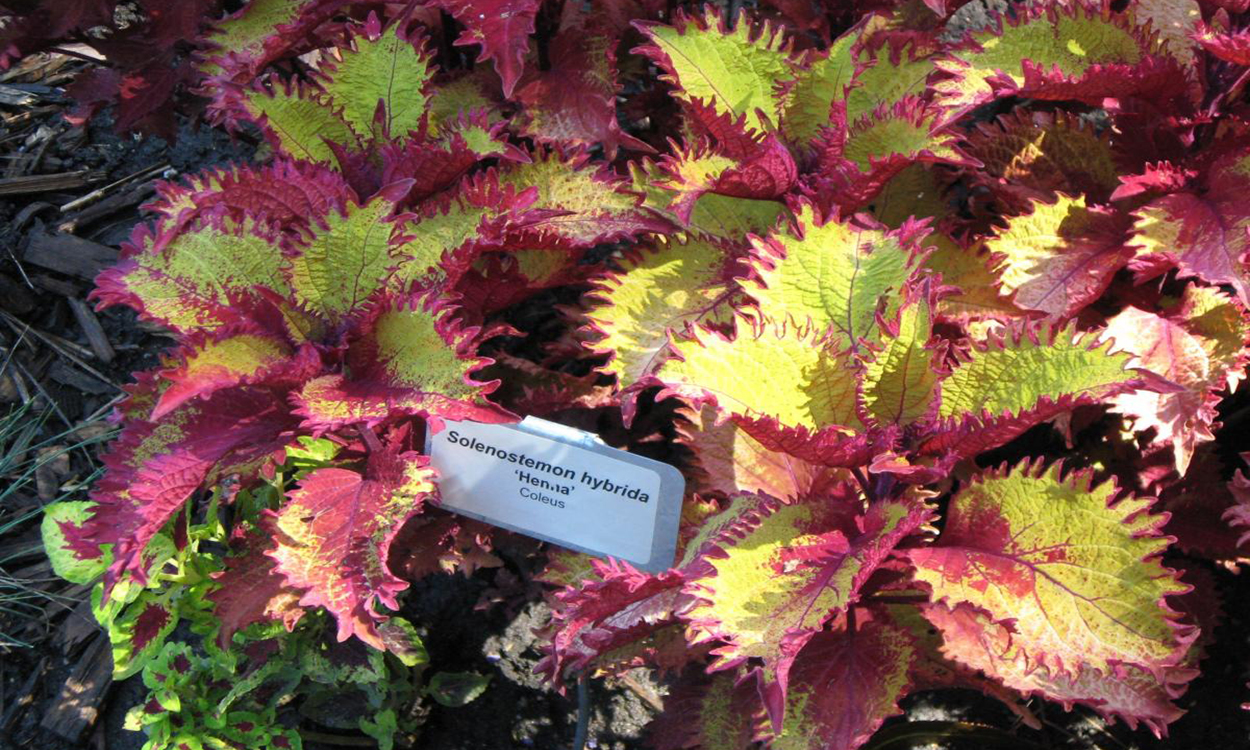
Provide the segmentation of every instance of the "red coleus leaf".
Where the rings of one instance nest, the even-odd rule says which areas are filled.
[[[691,605],[692,600],[680,590],[685,577],[677,568],[654,575],[639,572],[626,563],[591,561],[585,580],[576,580],[555,595],[554,611],[550,627],[551,649],[534,671],[546,674],[553,684],[561,687],[568,674],[582,670],[609,651],[645,638],[664,626],[675,622],[677,616]]]
[[[1211,284],[1230,284],[1244,305],[1250,304],[1250,268],[1247,264],[1247,254],[1250,250],[1250,215],[1244,198],[1250,188],[1250,151],[1243,148],[1229,150],[1213,160],[1199,186],[1155,199],[1135,212],[1136,220],[1134,242],[1142,246],[1131,265],[1148,278],[1176,265],[1182,278],[1195,276]]]
[[[84,526],[84,537],[95,545],[113,544],[114,563],[104,577],[108,590],[127,572],[141,583],[147,578],[142,553],[148,542],[180,511],[193,493],[213,482],[237,475],[245,482],[256,482],[259,468],[282,448],[296,423],[280,394],[264,388],[242,388],[219,392],[211,398],[184,405],[159,420],[131,422],[104,460],[108,471],[93,489],[94,515]]]
[[[1140,721],[1151,728],[1158,737],[1166,734],[1166,726],[1184,713],[1171,702],[1184,691],[1187,683],[1198,671],[1188,667],[1169,667],[1161,680],[1137,664],[1119,665],[1114,670],[1100,671],[1086,665],[1075,665],[1071,672],[1036,667],[1017,643],[1010,623],[996,622],[983,611],[967,604],[948,607],[940,604],[924,608],[924,615],[939,631],[944,642],[943,652],[958,663],[979,671],[1026,695],[1040,695],[1059,702],[1069,709],[1075,704],[1089,705],[1108,719],[1122,718],[1134,729]]]
[[[869,621],[858,624],[854,630],[823,632],[815,636],[797,656],[792,675],[791,700],[786,712],[786,720],[772,744],[779,747],[818,747],[856,749],[868,740],[885,719],[901,712],[897,702],[908,692],[910,684],[909,671],[916,656],[916,645],[908,632],[892,624]]]
[[[578,3],[566,3],[564,8],[560,31],[549,43],[547,53],[549,67],[542,71],[530,68],[519,82],[514,96],[523,106],[522,132],[541,142],[590,146],[602,144],[606,157],[613,159],[621,146],[637,151],[652,152],[651,146],[621,131],[617,120],[616,99],[618,86],[616,75],[616,46],[619,38],[602,23],[587,17]]]
[[[338,619],[338,638],[341,642],[354,635],[378,649],[387,648],[379,628],[388,618],[376,606],[398,609],[397,594],[409,585],[394,575],[388,567],[389,548],[396,533],[434,491],[433,472],[425,456],[388,450],[370,455],[364,474],[341,468],[322,468],[309,473],[289,495],[289,502],[272,516],[278,545],[265,553],[275,561],[275,570],[291,588],[302,590],[300,605],[325,607]]]
[[[1250,29],[1243,28],[1231,32],[1219,26],[1214,26],[1199,22],[1193,34],[1194,40],[1205,50],[1220,59],[1241,66],[1250,66]]]
[[[455,45],[479,45],[481,49],[477,62],[492,60],[503,84],[504,97],[510,98],[521,76],[525,55],[529,45],[529,35],[535,31],[535,20],[539,6],[538,0],[433,0],[432,4],[444,9],[466,28],[456,41]]]
[[[227,557],[225,570],[212,575],[219,587],[204,597],[214,605],[213,613],[221,622],[217,637],[218,645],[224,649],[229,647],[234,633],[256,623],[281,621],[290,631],[305,612],[299,604],[300,592],[288,585],[281,575],[277,574],[275,560],[266,554],[266,547],[272,543],[274,528],[272,519],[264,518],[257,531],[237,540],[241,553]]]

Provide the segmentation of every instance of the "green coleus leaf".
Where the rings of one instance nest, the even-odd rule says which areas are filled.
[[[922,504],[905,499],[876,502],[862,516],[856,512],[861,503],[856,489],[844,484],[834,489],[830,496],[813,497],[789,506],[766,503],[746,513],[710,541],[714,550],[705,554],[709,573],[692,577],[685,590],[700,600],[686,615],[697,638],[722,640],[729,644],[714,651],[717,668],[731,667],[753,657],[764,660],[761,692],[775,727],[780,725],[791,668],[799,651],[830,619],[843,612],[859,598],[859,588],[902,539],[917,530],[931,516]]]
[[[296,245],[289,254],[287,272],[294,298],[302,307],[333,323],[339,323],[348,313],[358,312],[368,298],[381,287],[396,263],[391,252],[394,224],[385,220],[394,214],[397,200],[406,192],[406,184],[400,183],[384,189],[363,204],[350,202],[324,217],[322,226],[313,228],[312,235]]]
[[[353,132],[381,137],[403,138],[409,131],[419,131],[425,118],[428,100],[425,89],[434,72],[429,55],[423,51],[421,41],[406,38],[399,33],[403,23],[390,23],[384,31],[376,14],[371,14],[361,32],[353,37],[354,47],[341,48],[341,59],[326,73],[325,92],[333,106],[341,112],[344,119]],[[375,118],[382,106],[382,121],[375,133]]]
[[[533,155],[531,163],[512,166],[499,175],[500,184],[514,187],[518,193],[533,188],[538,195],[530,210],[548,212],[547,216],[527,225],[526,232],[576,246],[584,246],[636,237],[647,232],[662,232],[668,230],[668,224],[642,208],[642,197],[626,190],[626,183],[607,168],[595,168],[589,165],[585,155],[565,157],[553,150],[544,149]]]
[[[1109,352],[1110,343],[1099,343],[1096,335],[1077,335],[1073,324],[1063,328],[1025,325],[1011,327],[1005,335],[993,336],[959,356],[959,363],[939,385],[938,419],[944,426],[921,445],[922,452],[942,452],[953,448],[966,457],[1003,443],[1035,424],[1059,414],[1081,403],[1090,403],[1143,386],[1169,391],[1176,387],[1142,370],[1128,369],[1130,354]]]
[[[826,54],[810,59],[794,72],[795,80],[785,93],[781,118],[781,130],[790,145],[801,148],[812,142],[830,122],[832,107],[843,103],[856,71],[856,46],[865,32],[875,27],[874,16],[863,20],[835,40]]]
[[[289,495],[289,502],[273,516],[278,546],[267,553],[276,561],[275,570],[291,587],[303,591],[300,604],[323,606],[337,617],[340,642],[354,635],[379,650],[387,647],[379,628],[388,618],[375,608],[379,605],[398,610],[396,595],[408,585],[389,571],[387,562],[391,540],[405,521],[417,512],[426,498],[434,491],[433,470],[428,467],[428,459],[414,453],[400,454],[390,452],[371,455],[365,474],[341,468],[321,468],[307,475]]]
[[[1098,105],[1104,96],[1140,95],[1162,99],[1181,92],[1185,80],[1175,59],[1160,54],[1159,42],[1104,5],[1083,1],[1063,5],[1039,4],[1012,17],[997,15],[994,27],[971,33],[963,48],[952,51],[951,57],[936,64],[952,76],[933,85],[945,105],[965,109],[1004,93],[1042,99],[1079,99]]]
[[[1012,622],[1012,642],[1032,662],[1058,674],[1077,676],[1083,668],[1109,674],[1120,664],[1134,664],[1156,674],[1181,662],[1197,634],[1193,626],[1182,626],[1165,599],[1189,590],[1174,572],[1161,565],[1158,559],[1170,542],[1159,532],[1166,518],[1148,513],[1152,500],[1129,497],[1116,500],[1119,490],[1112,482],[1094,485],[1090,471],[1080,471],[1063,478],[1061,464],[1045,467],[1041,461],[1009,471],[1004,468],[978,476],[951,499],[942,534],[933,546],[909,550],[906,554],[916,567],[915,578],[931,588],[934,601],[953,607],[964,603],[984,610],[995,622]]]
[[[741,417],[770,419],[781,425],[803,429],[813,433],[826,429],[848,431],[862,428],[856,407],[856,379],[845,376],[853,367],[849,354],[837,348],[842,341],[815,333],[812,328],[782,327],[767,323],[754,327],[742,320],[733,340],[707,329],[691,329],[691,338],[672,341],[670,355],[654,372],[654,379],[663,385],[666,392],[684,397],[696,405],[714,403],[724,413]],[[787,387],[777,388],[774,383],[784,383]]]
[[[708,103],[716,113],[729,116],[734,121],[742,119],[749,130],[761,132],[775,127],[780,120],[781,110],[776,88],[794,79],[795,67],[788,49],[788,43],[780,29],[766,24],[755,30],[742,19],[731,29],[718,11],[710,6],[702,14],[689,17],[679,16],[676,27],[645,23],[636,24],[650,43],[633,51],[651,59],[667,73],[662,78],[676,86],[675,96],[685,103]]]
[[[668,343],[671,334],[680,334],[691,324],[710,326],[732,322],[732,303],[741,295],[733,278],[739,268],[733,253],[717,243],[700,239],[690,239],[683,243],[663,243],[654,250],[628,255],[621,263],[622,269],[601,281],[594,298],[599,303],[586,314],[591,332],[602,335],[593,345],[595,351],[612,353],[603,370],[615,375],[622,386],[634,383],[651,370]]]
[[[42,542],[56,575],[72,583],[83,584],[92,582],[106,570],[113,561],[110,551],[102,550],[95,556],[84,559],[79,557],[69,542],[69,538],[82,535],[82,525],[92,517],[93,504],[87,501],[62,501],[45,506],[41,529]]]
[[[347,350],[348,374],[327,374],[308,380],[293,397],[306,426],[324,430],[357,423],[378,424],[393,414],[422,414],[440,424],[441,419],[499,422],[515,420],[509,413],[481,398],[496,388],[499,381],[479,382],[471,376],[492,361],[474,356],[476,329],[462,329],[447,311],[434,309],[418,301],[410,304],[392,299],[378,303],[361,326],[362,336]]]
[[[930,301],[920,294],[903,305],[897,321],[886,321],[880,346],[866,356],[859,392],[863,410],[870,421],[879,425],[891,424],[908,425],[930,416],[936,404],[937,384],[939,379],[938,364],[941,352],[931,344],[933,313]]]
[[[885,719],[901,712],[897,702],[907,694],[910,685],[909,670],[916,657],[916,646],[908,631],[891,624],[867,622],[851,630],[824,632],[814,637],[797,657],[792,675],[793,688],[787,703],[784,723],[769,745],[778,750],[820,750],[824,748],[859,748],[877,730]]]
[[[333,164],[337,161],[331,143],[359,151],[363,134],[355,131],[349,123],[341,106],[325,92],[303,83],[294,84],[276,83],[271,91],[258,88],[245,89],[237,96],[232,107],[241,118],[256,124],[274,149],[295,159]]]
[[[802,206],[793,229],[754,242],[756,252],[752,262],[759,284],[746,286],[748,293],[758,301],[762,316],[780,323],[790,320],[799,325],[812,325],[818,332],[830,331],[837,346],[856,348],[861,340],[874,341],[879,337],[877,312],[887,319],[895,317],[903,289],[919,267],[918,237],[908,229],[893,231],[858,221],[821,220],[813,207]]]
[[[917,35],[901,35],[897,39],[888,32],[881,32],[858,48],[856,71],[846,98],[846,120],[853,123],[883,108],[890,109],[903,100],[922,95],[925,91],[929,76],[935,71],[932,56],[937,47],[936,41]]]
[[[107,304],[125,304],[135,308],[145,317],[181,331],[217,327],[233,319],[232,301],[254,295],[255,288],[264,288],[282,296],[289,296],[290,288],[282,272],[283,258],[276,236],[250,220],[239,222],[224,218],[220,221],[204,220],[187,226],[185,231],[159,224],[155,232],[144,228],[136,231],[134,239],[123,247],[123,260],[100,275],[94,296]]]

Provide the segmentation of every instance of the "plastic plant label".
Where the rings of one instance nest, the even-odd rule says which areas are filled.
[[[509,425],[446,421],[443,430],[427,438],[427,452],[439,474],[440,507],[577,551],[626,560],[641,570],[653,572],[669,568],[674,562],[685,478],[672,466],[605,445],[596,435],[529,416],[519,424]]]

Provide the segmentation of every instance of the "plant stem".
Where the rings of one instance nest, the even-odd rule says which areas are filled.
[[[573,743],[573,750],[584,750],[587,738],[589,718],[589,695],[586,673],[579,674],[577,686],[578,700],[578,716]]]

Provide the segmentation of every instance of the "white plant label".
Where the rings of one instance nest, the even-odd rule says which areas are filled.
[[[501,527],[593,555],[616,557],[647,571],[661,571],[673,565],[685,480],[675,467],[605,445],[594,434],[528,416],[521,424],[505,425],[447,421],[443,430],[427,438],[427,453],[439,473],[440,507]]]

